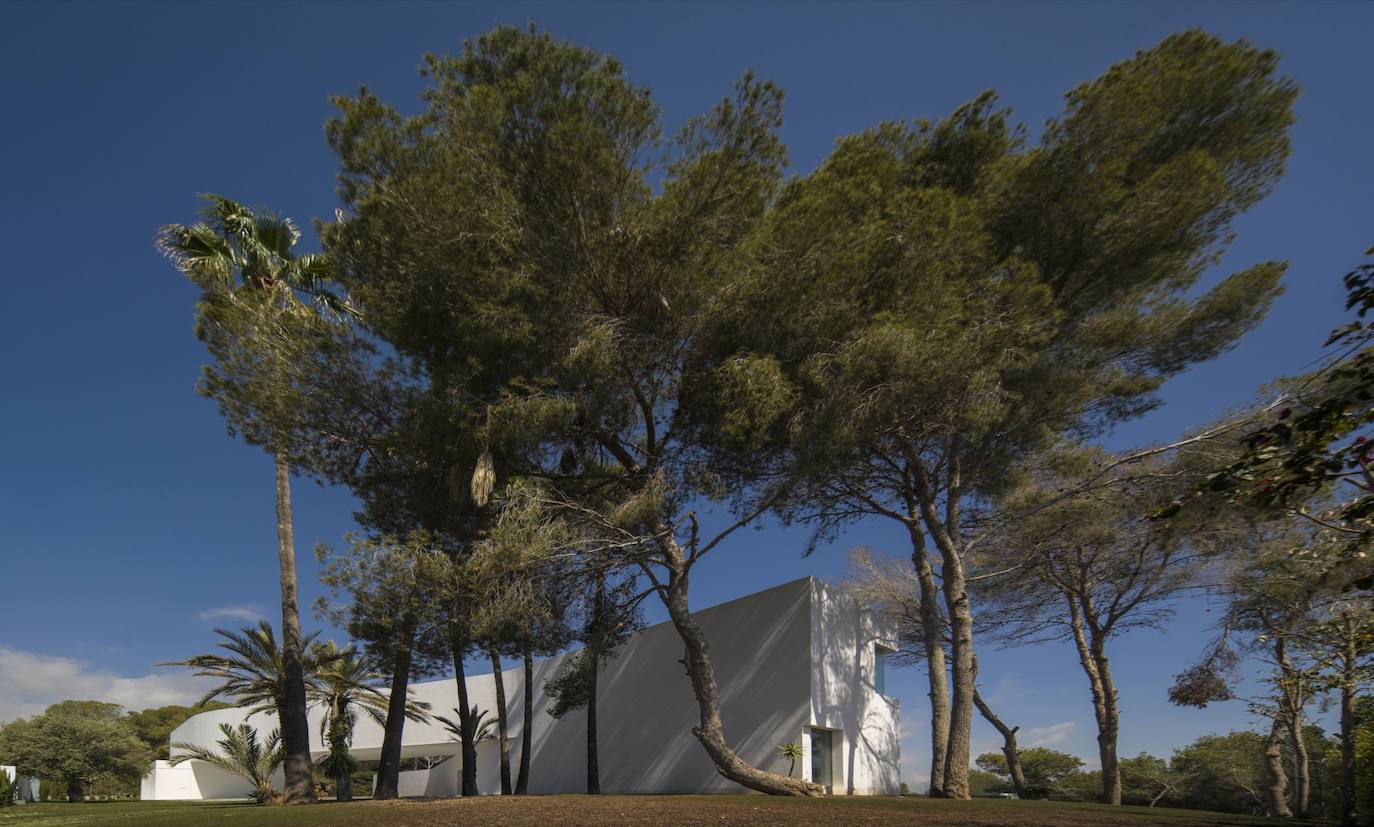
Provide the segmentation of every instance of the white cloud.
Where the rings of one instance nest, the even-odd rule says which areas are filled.
[[[1042,727],[1034,727],[1024,731],[1025,740],[1022,746],[1029,747],[1047,747],[1064,743],[1075,727],[1075,722],[1069,721]]]
[[[253,622],[263,618],[263,608],[258,604],[238,604],[208,609],[200,612],[196,616],[198,620],[209,622],[228,620],[235,620],[249,622]]]
[[[96,668],[81,660],[14,649],[0,644],[0,722],[41,713],[48,705],[64,700],[93,700],[116,703],[132,711],[172,704],[191,704],[203,694],[207,685],[183,670],[129,677]]]

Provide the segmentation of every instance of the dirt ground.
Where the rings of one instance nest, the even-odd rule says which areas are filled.
[[[42,804],[0,808],[0,827],[113,827],[120,824],[141,827],[178,827],[264,825],[291,827],[427,827],[431,825],[490,825],[494,827],[590,827],[602,825],[687,825],[786,827],[858,825],[946,825],[953,827],[1230,827],[1260,825],[1264,820],[1206,812],[1132,807],[1109,808],[1098,805],[1002,800],[940,801],[921,798],[860,798],[784,799],[759,796],[575,796],[571,795],[373,802],[329,803],[306,807],[257,806],[236,802],[133,802],[78,804]]]
[[[1121,827],[1157,825],[1196,825],[1200,827],[1260,824],[1255,820],[1220,814],[1144,808],[1109,808],[1091,805],[985,800],[968,802],[940,801],[918,798],[837,798],[814,800],[768,798],[760,796],[616,796],[594,797],[553,796],[518,799],[489,798],[426,802],[368,802],[361,805],[380,818],[377,824],[435,825],[464,824],[501,825],[567,825],[759,825],[767,827],[866,825],[921,825],[1033,827]]]

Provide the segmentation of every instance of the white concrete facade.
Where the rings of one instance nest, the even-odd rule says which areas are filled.
[[[726,739],[742,758],[756,766],[786,774],[789,762],[776,756],[780,743],[801,742],[807,750],[796,774],[826,784],[834,794],[897,794],[899,790],[899,725],[897,700],[876,692],[877,651],[896,648],[896,628],[860,607],[846,595],[809,577],[693,613],[708,637],[717,674]],[[698,708],[681,662],[684,645],[669,622],[638,631],[600,674],[598,683],[599,761],[602,791],[609,793],[738,793],[746,790],[720,776],[690,730],[699,720]],[[530,793],[582,792],[585,788],[585,715],[581,710],[554,720],[541,688],[568,654],[535,662]],[[436,797],[457,795],[461,757],[457,745],[439,723],[406,723],[402,758],[453,756],[430,770],[402,773],[401,795]],[[161,761],[144,781],[144,798],[228,798],[248,795],[247,784],[193,760],[173,769]],[[245,722],[242,710],[230,709],[197,714],[175,730],[170,740],[212,747],[221,736],[218,724]],[[513,771],[523,750],[523,669],[502,672],[508,703]],[[431,703],[433,712],[451,717],[457,704],[456,684],[450,679],[412,683],[413,698]],[[478,744],[478,784],[483,793],[499,791],[499,748],[494,740]],[[383,730],[364,718],[354,731],[353,752],[361,761],[378,759]],[[470,701],[495,716],[495,685],[490,673],[467,676]],[[264,735],[276,727],[275,715],[261,713],[246,720]],[[316,756],[322,756],[318,710],[311,710],[311,737]]]

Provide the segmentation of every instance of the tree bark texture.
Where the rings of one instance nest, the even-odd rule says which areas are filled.
[[[597,698],[598,678],[606,635],[606,593],[604,573],[598,572],[593,601],[593,626],[587,650],[591,662],[589,666],[589,683],[586,707],[586,790],[588,794],[600,794],[597,722]]]
[[[523,653],[524,679],[522,704],[523,716],[521,743],[521,754],[515,791],[515,795],[526,795],[528,791],[531,757],[533,721],[533,654],[528,648]]]
[[[1299,818],[1307,818],[1309,814],[1311,782],[1310,775],[1310,761],[1305,734],[1303,730],[1305,701],[1300,676],[1286,653],[1286,639],[1281,635],[1274,635],[1274,654],[1284,679],[1280,697],[1280,715],[1286,725],[1289,741],[1293,751],[1294,765],[1294,792],[1292,809]]]
[[[414,619],[405,618],[394,655],[383,741],[377,769],[377,780],[373,798],[379,800],[397,799],[399,793],[398,788],[406,703],[413,653]]]
[[[945,487],[945,515],[941,516],[935,494],[926,471],[920,466],[915,467],[916,495],[925,528],[934,540],[941,556],[942,591],[949,624],[951,685],[950,718],[945,760],[944,797],[959,799],[971,799],[969,784],[970,745],[976,670],[973,643],[973,617],[964,566],[959,510],[962,488],[957,462],[950,460]]]
[[[472,715],[468,691],[466,686],[464,656],[467,646],[456,642],[453,646],[453,657],[459,705],[458,712],[460,730],[464,733],[475,733],[476,724]],[[461,738],[462,765],[461,772],[461,796],[468,797],[478,795],[476,746],[472,736]]]
[[[1081,665],[1089,680],[1098,732],[1097,738],[1102,776],[1101,802],[1112,805],[1121,805],[1122,786],[1117,746],[1119,730],[1118,694],[1111,677],[1109,662],[1105,652],[1105,640],[1094,624],[1086,622],[1092,611],[1091,602],[1081,595],[1064,593],[1070,612],[1070,627]]]
[[[1354,637],[1352,632],[1342,655],[1342,673],[1340,707],[1340,827],[1355,827],[1357,820],[1356,752],[1355,737],[1356,722],[1355,709],[1358,654]]]
[[[285,707],[278,710],[284,754],[284,782],[283,803],[292,805],[316,802],[310,753],[309,726],[307,715],[307,700],[303,669],[302,637],[299,615],[289,468],[284,453],[278,450],[274,456],[277,529],[279,545],[279,568],[281,593],[283,678]]]
[[[931,717],[931,744],[932,754],[928,797],[944,797],[944,782],[950,723],[950,701],[945,652],[943,643],[944,625],[939,606],[939,590],[920,526],[914,519],[907,524],[913,547],[912,562],[917,574],[920,591],[920,616],[924,654],[926,659]]]
[[[986,720],[996,728],[1003,737],[1004,743],[1002,749],[1017,798],[1025,798],[1025,779],[1018,748],[1016,734],[1020,727],[1009,727],[997,716],[993,713],[976,689],[974,695],[974,704]]]
[[[672,537],[667,526],[659,526],[660,547],[664,553],[668,576],[660,591],[671,621],[685,645],[684,664],[699,706],[700,722],[692,731],[716,766],[718,772],[727,779],[753,790],[776,795],[820,796],[824,794],[824,788],[819,785],[755,768],[740,758],[727,743],[720,714],[719,692],[707,638],[688,608],[688,564],[682,549]]]
[[[1266,816],[1287,818],[1293,816],[1286,799],[1287,781],[1282,754],[1283,724],[1277,718],[1272,722],[1264,756],[1266,775],[1265,800]]]
[[[496,645],[491,645],[488,650],[492,666],[498,717],[498,732],[500,751],[500,782],[502,795],[511,795],[513,791],[511,780],[509,731],[508,726],[508,714],[505,689],[500,666],[500,655]]]
[[[589,681],[589,692],[586,709],[586,790],[588,794],[600,794],[597,719],[597,678],[599,670],[599,658],[594,658]]]

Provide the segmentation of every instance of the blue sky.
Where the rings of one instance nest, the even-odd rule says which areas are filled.
[[[189,680],[154,663],[203,651],[212,643],[211,625],[271,612],[277,600],[270,463],[261,452],[229,439],[213,404],[193,393],[203,354],[191,333],[192,290],[152,250],[157,225],[193,218],[196,192],[215,191],[300,218],[332,215],[334,162],[322,138],[330,94],[353,92],[361,82],[406,109],[416,108],[420,54],[447,50],[499,23],[537,22],[558,36],[620,56],[634,81],[652,88],[671,125],[712,105],[747,68],[787,90],[784,135],[796,173],[812,170],[838,137],[892,118],[936,117],[990,87],[1033,129],[1059,110],[1063,92],[1170,33],[1197,25],[1227,39],[1243,37],[1283,53],[1282,68],[1303,86],[1288,173],[1273,196],[1243,218],[1218,275],[1270,258],[1288,260],[1287,292],[1264,324],[1231,353],[1168,384],[1164,407],[1112,436],[1115,447],[1161,441],[1249,399],[1260,384],[1310,363],[1341,311],[1340,277],[1374,241],[1374,161],[1366,146],[1374,127],[1366,36],[1374,27],[1374,6],[1363,4],[1026,3],[745,5],[153,4],[0,4],[0,154],[6,165],[0,214],[5,318],[0,335],[5,371],[0,433],[0,583],[0,721],[66,697],[107,697],[135,708],[188,698]],[[1204,732],[1246,725],[1240,704],[1201,712],[1171,708],[1163,696],[1170,677],[1197,652],[1212,618],[1204,601],[1193,601],[1164,632],[1135,632],[1115,646],[1123,709],[1122,751],[1164,754]],[[1069,647],[1052,644],[1016,651],[982,650],[982,684],[1004,718],[1023,727],[1023,744],[1046,743],[1091,759],[1095,751],[1087,687]],[[901,552],[900,537],[883,525],[861,525],[808,559],[799,557],[806,531],[769,525],[713,552],[694,579],[694,606],[704,606],[806,574],[837,577],[847,549],[860,544]],[[310,548],[352,528],[349,494],[299,482],[295,492],[304,601],[319,593]],[[897,672],[888,681],[903,702],[906,780],[924,784],[926,715],[920,674]],[[995,747],[996,736],[979,722],[975,750]]]

